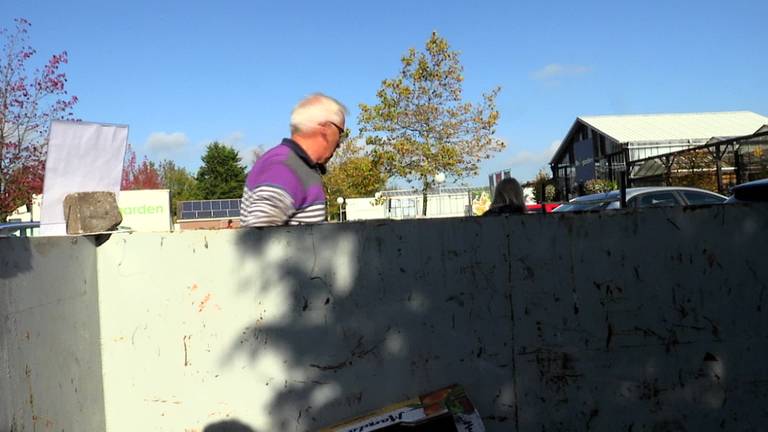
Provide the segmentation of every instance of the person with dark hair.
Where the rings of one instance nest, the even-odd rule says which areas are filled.
[[[521,186],[515,178],[506,178],[497,184],[495,191],[493,200],[489,210],[482,215],[518,214],[525,213],[525,204],[523,191]]]

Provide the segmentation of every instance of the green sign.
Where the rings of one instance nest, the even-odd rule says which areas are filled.
[[[155,206],[139,205],[141,206],[125,207],[120,208],[120,212],[125,216],[132,215],[148,215],[155,214],[164,213],[164,209],[163,206]]]

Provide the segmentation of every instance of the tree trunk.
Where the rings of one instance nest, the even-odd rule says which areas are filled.
[[[422,196],[422,216],[426,217],[427,213],[427,207],[428,197],[427,193],[429,188],[429,182],[425,179],[424,179],[422,185],[423,183]]]

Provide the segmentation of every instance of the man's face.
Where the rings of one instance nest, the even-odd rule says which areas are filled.
[[[343,119],[340,125],[336,123],[331,121],[326,122],[328,147],[327,150],[327,158],[320,163],[327,163],[333,156],[335,152],[341,144],[345,134],[345,122]]]

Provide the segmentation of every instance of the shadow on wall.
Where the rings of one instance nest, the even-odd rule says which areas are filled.
[[[29,237],[0,237],[0,279],[9,279],[15,277],[16,275],[28,272],[32,270],[32,253]]]
[[[208,425],[204,428],[203,432],[255,432],[252,428],[244,424],[237,420],[227,420]]]
[[[501,349],[495,351],[486,345],[487,339],[511,340],[510,303],[502,300],[507,271],[493,271],[502,262],[478,258],[479,247],[501,247],[507,240],[492,231],[464,242],[461,250],[452,248],[460,243],[449,228],[457,220],[341,224],[240,230],[237,237],[242,259],[241,291],[254,299],[254,321],[236,338],[225,362],[246,354],[254,364],[275,351],[283,362],[285,381],[264,384],[280,388],[268,406],[272,430],[313,430],[454,383],[464,384],[470,374],[477,387],[465,386],[472,400],[481,392],[497,399],[512,400],[511,394],[500,397],[503,388],[511,389],[511,361]],[[482,335],[471,321],[479,317],[499,320],[496,335]],[[426,269],[454,265],[467,269],[457,280],[446,280],[446,272],[431,273]],[[498,418],[511,418],[511,408],[505,408]],[[269,305],[283,304],[283,310],[264,308],[269,298]],[[500,292],[495,300],[487,292]],[[475,302],[476,294],[484,303]]]
[[[10,279],[18,275],[32,271],[33,248],[34,246],[34,252],[40,255],[46,255],[49,250],[56,249],[59,241],[60,237],[0,237],[0,279]],[[93,235],[73,237],[69,237],[73,243],[80,241],[89,242],[97,247],[103,244],[110,239],[111,234],[101,234],[99,235]]]
[[[268,395],[266,430],[295,431],[313,430],[454,383],[463,384],[490,431],[525,430],[675,430],[684,424],[688,430],[707,430],[712,425],[761,425],[767,417],[768,373],[758,360],[764,357],[767,321],[763,308],[768,270],[757,261],[766,254],[767,212],[724,206],[708,209],[654,209],[593,214],[523,215],[483,218],[375,222],[241,230],[236,233],[240,257],[238,278],[243,299],[253,305],[251,323],[234,335],[223,362],[250,361],[254,376],[267,381],[247,390]]]

